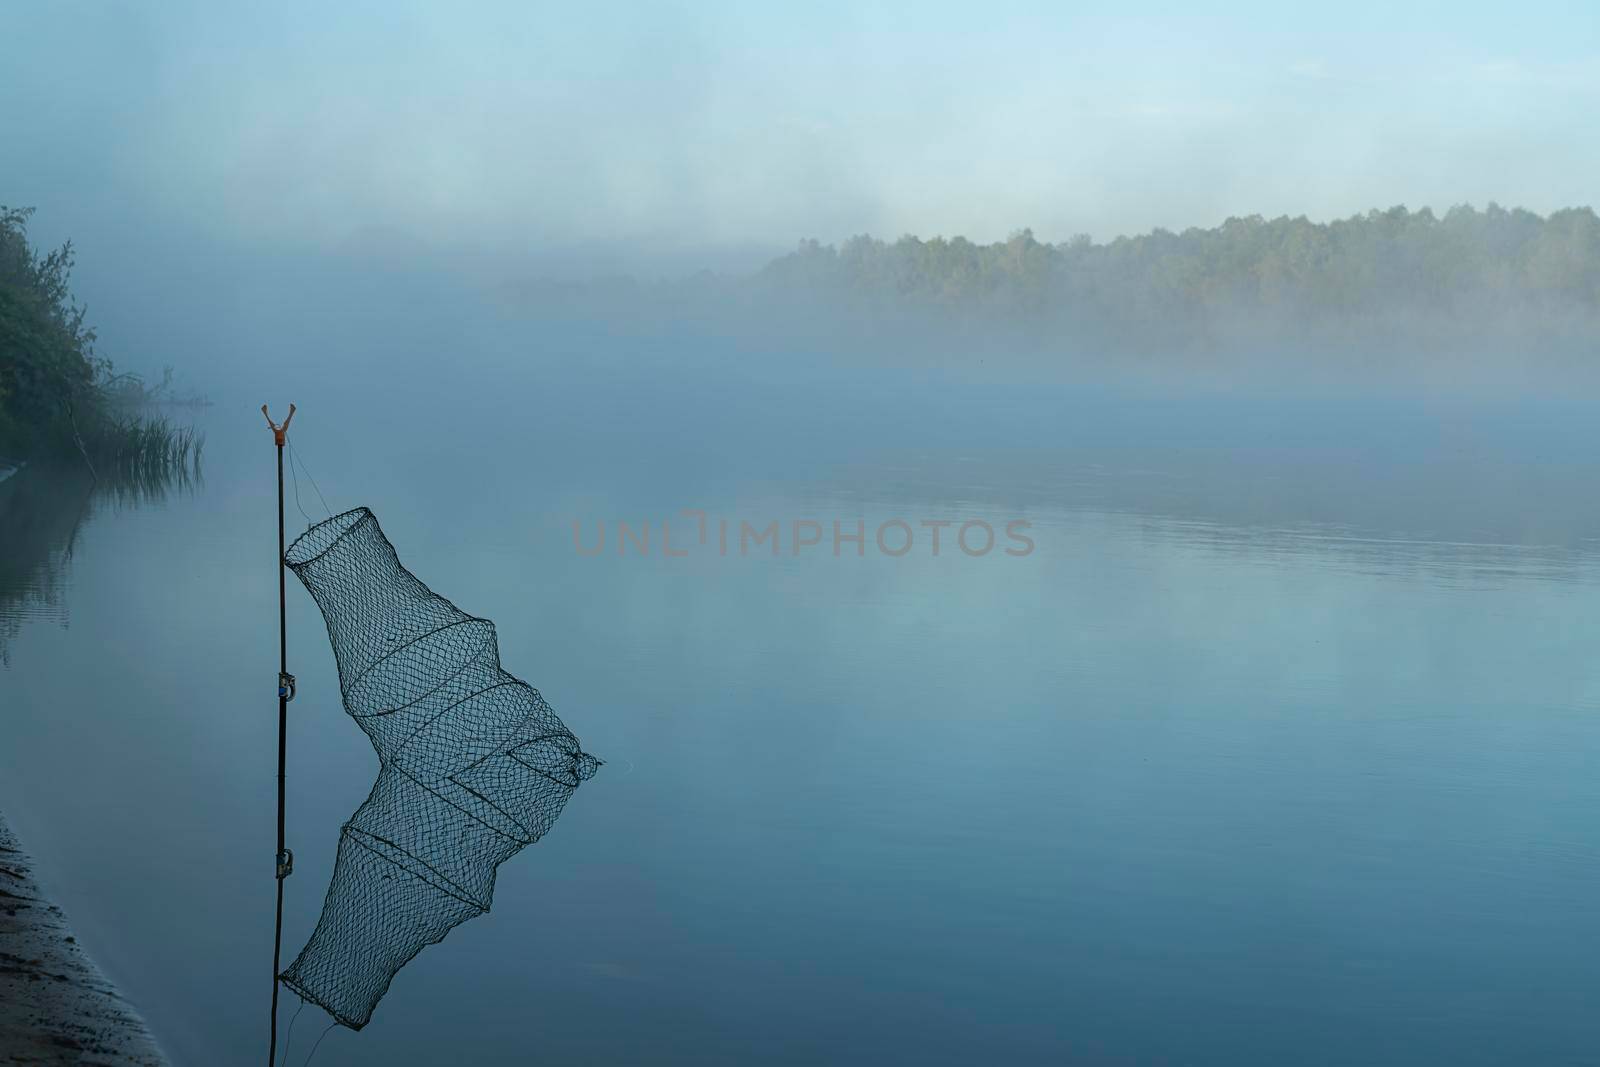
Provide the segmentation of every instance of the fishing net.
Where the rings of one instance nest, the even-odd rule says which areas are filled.
[[[440,941],[456,925],[489,910],[498,866],[551,829],[571,794],[599,767],[535,689],[502,670],[493,623],[467,615],[405,570],[370,510],[359,508],[328,519],[305,532],[286,550],[285,561],[307,588],[324,615],[337,664],[345,709],[369,735],[382,765],[371,794],[342,828],[332,880],[315,933],[281,978],[285,984],[353,1030],[364,1026],[397,972],[425,946]]]

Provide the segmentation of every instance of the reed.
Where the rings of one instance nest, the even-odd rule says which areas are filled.
[[[204,435],[193,426],[174,424],[166,415],[122,414],[103,416],[84,438],[83,451],[97,477],[138,482],[198,477],[204,447]]]

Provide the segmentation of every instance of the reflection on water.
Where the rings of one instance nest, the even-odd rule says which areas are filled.
[[[70,566],[82,528],[98,514],[164,503],[175,494],[194,493],[201,485],[199,466],[122,472],[98,480],[78,464],[33,463],[0,482],[0,667],[10,666],[10,643],[26,624],[49,620],[66,628],[69,620],[68,589]]]
[[[65,624],[67,618],[63,594],[65,574],[80,529],[89,509],[92,481],[86,471],[47,472],[25,468],[0,483],[0,665],[9,664],[9,643],[26,621],[51,620]]]
[[[1466,1064],[1585,1062],[1600,1039],[1588,992],[1600,985],[1600,821],[1600,672],[1596,423],[1583,412],[1306,407],[1052,394],[597,389],[542,390],[533,419],[522,395],[456,397],[445,428],[433,390],[392,386],[378,404],[298,395],[297,440],[332,508],[374,507],[406,563],[497,628],[505,665],[540,689],[609,768],[578,794],[553,833],[500,869],[494,912],[459,928],[400,974],[366,1031],[329,1035],[318,1061],[383,1064],[550,1061],[684,1064],[941,1063]],[[34,561],[74,546],[64,600],[74,627],[26,626],[11,641],[0,799],[90,945],[182,1063],[234,1063],[262,1044],[272,931],[277,649],[276,520],[271,449],[257,420],[208,427],[207,490],[90,523],[57,517]],[[344,713],[323,620],[291,584],[290,840],[298,870],[286,887],[285,950],[295,952],[314,928],[344,820],[366,795],[376,770],[370,744]],[[1038,549],[1026,558],[770,552],[578,556],[571,521],[676,519],[686,507],[737,520],[1027,519]],[[308,1008],[294,1037],[298,1060],[325,1020]]]

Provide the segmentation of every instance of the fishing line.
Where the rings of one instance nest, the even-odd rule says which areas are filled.
[[[291,441],[289,447],[292,459],[307,476],[323,507],[329,518],[333,514],[308,467]]]
[[[300,1005],[292,1017],[287,1033],[284,1050],[284,1056],[287,1061],[292,1043],[292,1036],[295,1023],[306,1002],[304,998],[300,998]]]
[[[306,520],[308,528],[313,525],[313,521],[305,511],[300,500],[296,470],[296,464],[293,447],[289,448],[290,456],[290,470],[296,507]]]
[[[307,1058],[304,1062],[303,1067],[309,1067],[312,1058],[325,1037],[338,1025],[337,1020],[326,1028],[313,1046]]]

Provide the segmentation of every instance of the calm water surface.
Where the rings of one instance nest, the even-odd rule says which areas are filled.
[[[1580,408],[1139,398],[1052,391],[688,387],[668,384],[442,398],[423,390],[302,393],[293,436],[330,509],[372,506],[405,563],[441,594],[497,622],[505,667],[537,686],[605,767],[576,794],[553,833],[502,868],[493,913],[461,927],[402,971],[367,1031],[329,1033],[318,1063],[936,1063],[1433,1064],[1589,1062],[1600,1043],[1600,718],[1600,506],[1593,501],[1600,438]],[[10,486],[1,577],[0,801],[82,935],[181,1064],[253,1062],[265,1045],[273,901],[276,620],[271,446],[251,396],[209,409],[204,485],[141,505],[26,472]],[[340,705],[332,656],[311,599],[290,580],[290,665],[301,681],[291,720],[287,955],[304,943],[319,911],[341,823],[369,791],[377,760]],[[921,521],[1029,521],[1030,556],[930,554]],[[614,525],[666,519],[687,557],[617,555]],[[738,520],[785,526],[782,553],[737,553]],[[918,532],[905,557],[882,556],[871,531],[898,517]],[[831,522],[866,521],[867,555],[832,554]],[[304,479],[290,499],[291,535],[328,512]],[[821,522],[824,544],[794,557],[786,539],[793,519]],[[295,1064],[329,1021],[309,1006],[294,1027]],[[574,551],[572,521],[609,530],[604,555]],[[704,510],[713,531],[703,547],[683,509]],[[736,527],[727,557],[714,548],[719,518]]]

